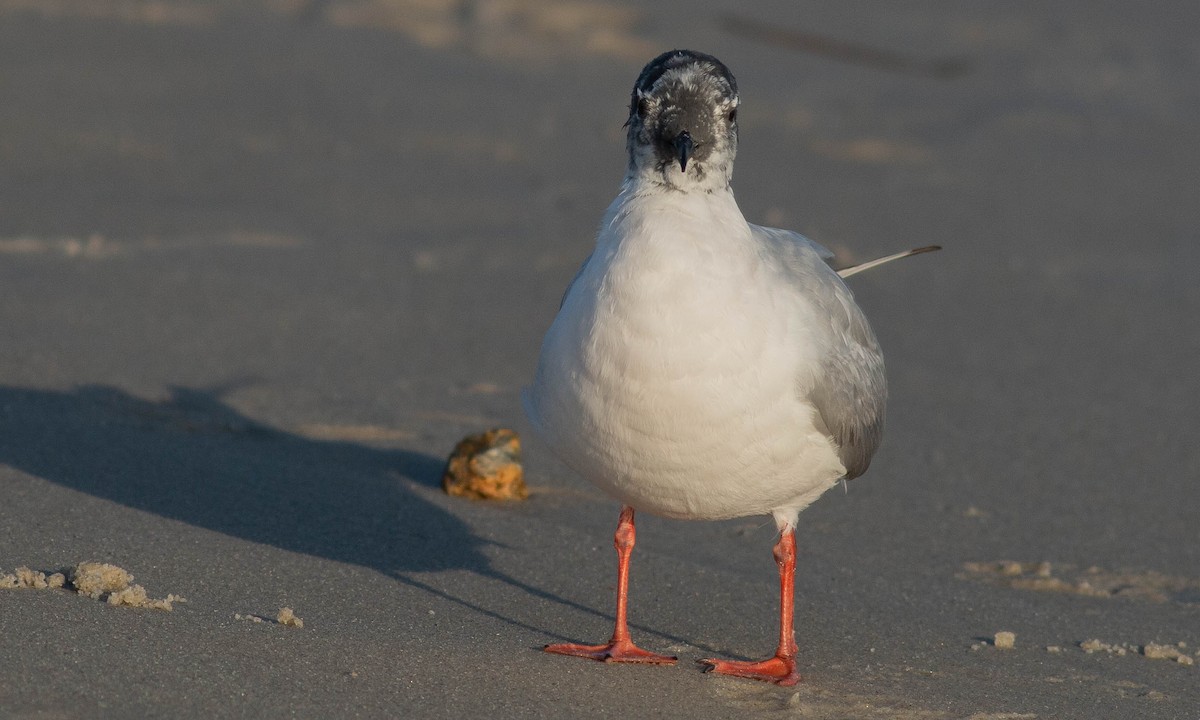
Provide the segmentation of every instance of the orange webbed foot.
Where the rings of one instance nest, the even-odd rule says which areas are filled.
[[[582,657],[604,662],[655,664],[673,664],[677,661],[676,657],[657,654],[639,648],[630,641],[612,641],[603,645],[587,645],[567,643],[546,645],[543,650],[550,653]]]
[[[802,679],[796,670],[794,658],[785,657],[778,655],[763,661],[752,662],[709,659],[697,661],[706,666],[705,672],[713,672],[737,677],[741,677],[774,683],[783,686],[791,686],[796,684]]]

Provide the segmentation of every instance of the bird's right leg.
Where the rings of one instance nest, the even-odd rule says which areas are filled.
[[[614,632],[610,641],[605,645],[553,644],[545,646],[545,652],[583,657],[606,662],[644,663],[653,664],[674,664],[678,658],[653,653],[637,647],[631,640],[627,623],[627,599],[630,556],[636,540],[634,508],[623,505],[614,539],[614,543],[618,556],[618,572],[616,618]]]

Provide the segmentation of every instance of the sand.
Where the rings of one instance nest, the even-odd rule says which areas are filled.
[[[0,575],[0,588],[7,589],[36,589],[61,588],[65,583],[65,576],[62,572],[46,573],[32,570],[27,567],[21,566],[12,573]]]
[[[1200,220],[1195,199],[1200,153],[1196,2],[1167,0],[1143,7],[1078,0],[1005,3],[742,3],[383,0],[0,0],[0,585],[0,714],[13,717],[336,718],[728,717],[1190,719],[1200,703],[1196,670],[1157,645],[1196,659],[1200,569],[1197,419]],[[943,251],[848,279],[888,359],[889,401],[886,437],[867,474],[824,496],[799,516],[795,622],[802,684],[790,690],[700,672],[698,657],[764,658],[776,642],[777,578],[769,517],[686,524],[639,514],[629,596],[630,631],[641,646],[681,656],[670,668],[619,666],[545,655],[546,642],[604,642],[612,631],[616,503],[572,473],[530,432],[519,405],[543,336],[621,181],[629,89],[646,58],[676,45],[714,52],[736,73],[742,106],[734,191],[749,221],[794,229],[858,259],[936,243]],[[446,495],[440,484],[451,448],[491,427],[520,432],[526,500],[497,502]],[[107,561],[138,577],[94,600],[49,585],[62,564]],[[141,600],[188,596],[172,613],[107,603]],[[957,77],[919,71],[946,57],[965,61]],[[285,604],[306,621],[303,630],[277,623]],[[992,646],[1004,630],[1016,635],[1011,651]]]
[[[151,599],[143,586],[133,583],[133,575],[124,569],[114,565],[94,562],[82,562],[61,572],[46,573],[19,566],[13,573],[0,576],[0,588],[54,589],[62,588],[75,590],[77,594],[105,602],[109,605],[172,611],[174,603],[186,602],[185,598],[170,593],[163,599]]]
[[[969,562],[964,564],[965,572],[962,577],[1020,589],[1047,592],[1060,592],[1100,598],[1128,598],[1153,602],[1188,601],[1192,593],[1200,592],[1200,579],[1142,571],[1109,571],[1093,565],[1082,569],[1066,564],[1045,561],[1033,562],[1000,561],[996,562]]]
[[[146,608],[171,611],[174,603],[187,601],[176,594],[169,594],[163,599],[151,599],[143,586],[133,583],[134,576],[124,569],[110,564],[91,562],[81,562],[69,571],[68,578],[71,585],[79,594],[98,600],[102,600],[113,606],[123,606],[137,608]]]
[[[298,628],[303,628],[304,624],[303,620],[296,616],[290,606],[281,608],[276,617],[276,622],[282,626]]]
[[[282,607],[273,619],[263,616],[252,614],[235,613],[233,617],[237,620],[248,621],[257,624],[270,624],[299,629],[304,627],[304,621],[295,615],[293,610],[289,607]]]
[[[1117,656],[1135,655],[1148,659],[1167,660],[1173,661],[1180,665],[1190,667],[1194,665],[1194,658],[1183,651],[1187,646],[1186,642],[1180,641],[1174,644],[1162,644],[1151,642],[1141,645],[1130,643],[1109,643],[1093,638],[1079,644],[1080,649],[1089,654],[1101,652]]]

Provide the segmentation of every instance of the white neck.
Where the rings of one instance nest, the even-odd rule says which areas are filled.
[[[653,151],[649,148],[636,146],[631,149],[631,159],[624,183],[641,185],[647,188],[657,187],[663,190],[691,193],[712,193],[729,189],[732,176],[733,157],[729,155],[727,160],[716,162],[712,160],[703,163],[695,162],[688,165],[686,172],[680,170],[678,163],[670,163],[663,165],[661,169]]]

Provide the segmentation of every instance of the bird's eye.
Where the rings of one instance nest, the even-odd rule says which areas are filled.
[[[645,98],[640,98],[638,101],[636,110],[638,117],[644,119],[649,110],[649,101]]]
[[[736,120],[737,112],[737,108],[735,107],[729,111],[728,116],[728,122],[732,123]]]

